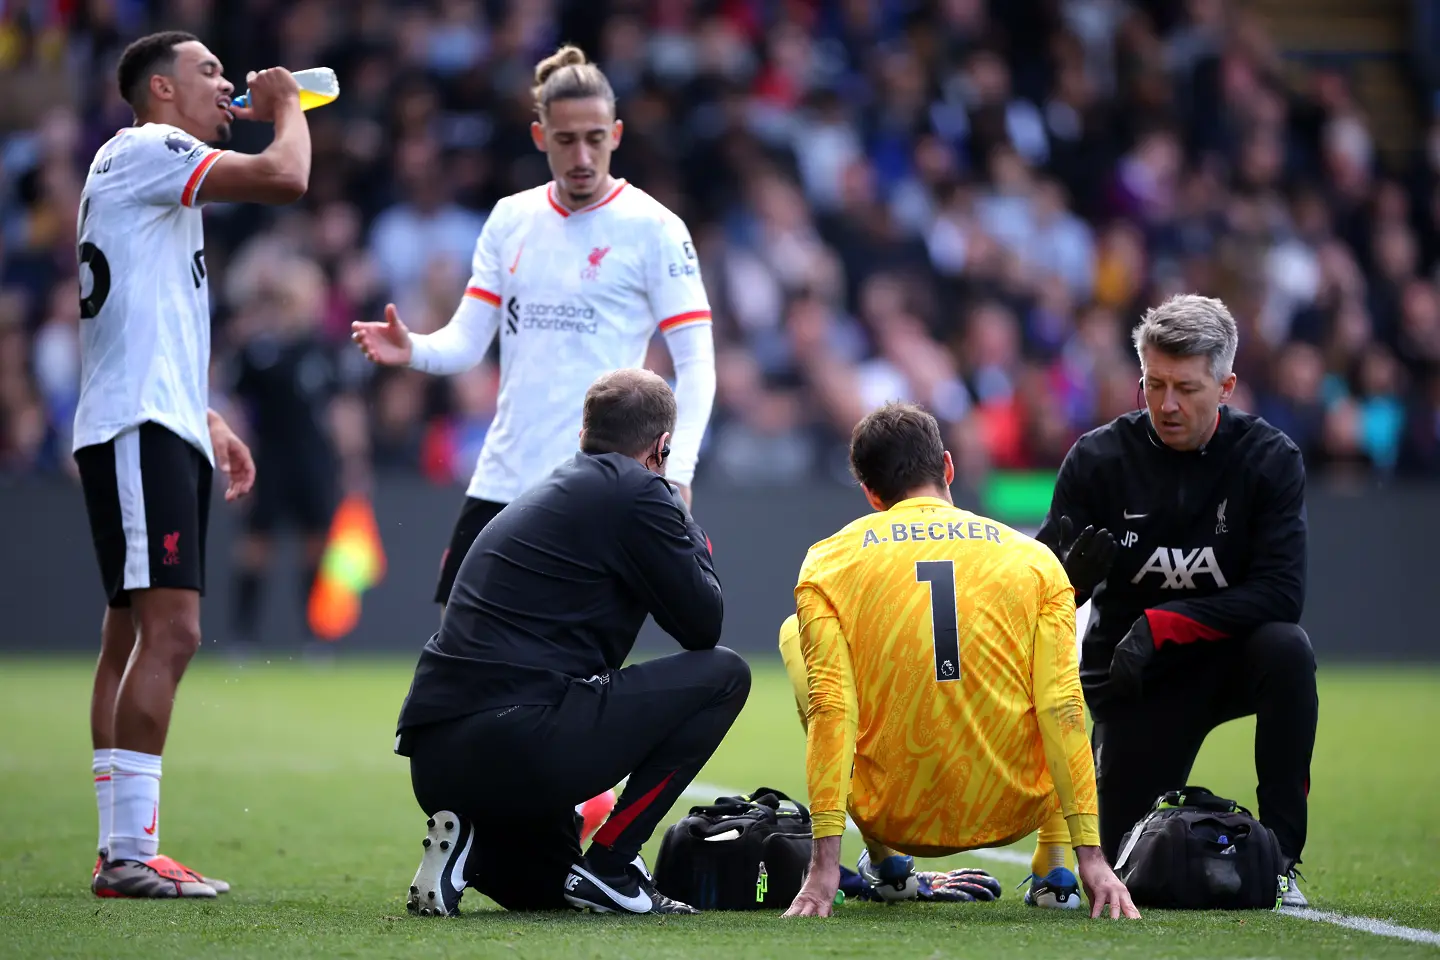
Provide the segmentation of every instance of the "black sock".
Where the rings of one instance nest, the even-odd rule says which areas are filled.
[[[237,574],[235,599],[232,622],[236,638],[252,641],[255,639],[255,626],[258,615],[261,586],[261,577],[257,571],[241,569]]]
[[[592,843],[585,855],[585,862],[592,872],[603,878],[619,878],[627,875],[627,868],[634,857],[628,858],[611,848]]]

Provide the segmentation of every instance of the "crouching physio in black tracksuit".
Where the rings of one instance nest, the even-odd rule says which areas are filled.
[[[1306,905],[1293,875],[1306,839],[1308,780],[1318,715],[1314,652],[1300,625],[1306,582],[1305,473],[1298,446],[1266,421],[1225,407],[1237,380],[1231,369],[1238,341],[1236,323],[1219,300],[1184,294],[1149,311],[1134,333],[1146,406],[1080,437],[1061,466],[1050,510],[1038,538],[1051,545],[1067,568],[1079,602],[1093,601],[1082,644],[1081,679],[1092,715],[1102,848],[1113,864],[1123,837],[1162,792],[1184,785],[1205,736],[1219,724],[1254,714],[1258,816],[1273,832],[1290,863],[1285,905]]]
[[[677,405],[668,384],[648,370],[619,370],[597,379],[585,397],[580,451],[543,482],[506,506],[474,541],[461,565],[439,632],[426,643],[398,721],[396,752],[410,758],[413,791],[429,821],[423,858],[406,902],[417,912],[454,915],[467,884],[511,911],[582,908],[631,913],[693,913],[695,909],[659,894],[638,854],[660,821],[718,746],[745,704],[750,685],[749,667],[739,655],[718,645],[723,601],[705,536],[663,475]],[[582,857],[577,805],[628,778],[617,805]],[[622,668],[647,614],[688,651]]]

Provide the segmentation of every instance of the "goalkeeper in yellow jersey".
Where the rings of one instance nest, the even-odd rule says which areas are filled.
[[[852,470],[875,511],[810,548],[795,589],[797,613],[782,627],[780,643],[807,729],[807,776],[815,840],[809,877],[786,915],[828,915],[840,881],[840,848],[847,810],[866,840],[858,872],[885,900],[914,896],[919,885],[912,858],[945,856],[968,850],[1008,844],[1040,830],[1028,903],[1079,907],[1078,885],[1083,884],[1094,915],[1139,917],[1127,891],[1101,854],[1094,766],[1087,735],[1075,644],[1075,596],[1064,569],[1048,547],[1003,525],[953,506],[948,489],[955,472],[935,419],[916,406],[896,403],[871,413],[854,429],[850,454]],[[1071,847],[1078,862],[1079,883],[1067,867]]]

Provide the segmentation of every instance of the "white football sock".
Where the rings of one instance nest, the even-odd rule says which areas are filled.
[[[112,752],[110,748],[94,750],[92,763],[99,824],[97,851],[103,851],[107,848],[112,828],[113,806]]]
[[[159,843],[158,807],[160,791],[161,756],[118,749],[113,750],[112,762],[113,804],[114,816],[109,844],[110,859],[147,861],[157,855]]]

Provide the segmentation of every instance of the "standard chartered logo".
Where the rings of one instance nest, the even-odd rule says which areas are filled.
[[[522,309],[522,316],[527,320],[541,321],[552,319],[568,319],[593,320],[595,315],[594,307],[560,303],[555,304],[525,304]]]
[[[598,329],[598,319],[595,307],[587,305],[561,302],[547,303],[519,302],[517,298],[512,298],[507,305],[507,327],[512,334],[521,329],[570,333],[595,334]]]

